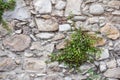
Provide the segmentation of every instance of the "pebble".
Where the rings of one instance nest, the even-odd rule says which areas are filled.
[[[68,24],[61,24],[63,25],[59,25],[59,31],[70,31],[71,30],[71,26]]]
[[[36,37],[43,39],[49,39],[53,37],[55,35],[52,33],[40,33],[36,34]]]
[[[92,4],[89,9],[89,12],[94,15],[100,15],[104,13],[104,9],[102,5],[98,4]]]

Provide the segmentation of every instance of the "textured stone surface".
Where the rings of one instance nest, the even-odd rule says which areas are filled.
[[[30,58],[31,59],[26,59],[24,60],[24,64],[23,68],[26,70],[31,71],[38,71],[39,72],[44,71],[44,70],[46,67],[46,65],[44,61]]]
[[[69,16],[71,14],[76,15],[80,15],[81,13],[81,8],[80,7],[83,0],[67,0],[67,4],[65,12],[65,16]]]
[[[31,41],[30,37],[26,35],[21,34],[19,35],[15,35],[11,36],[8,38],[6,38],[3,42],[4,46],[7,48],[8,48],[13,51],[22,51],[29,47],[29,46],[31,42]]]
[[[43,39],[49,39],[53,37],[55,35],[52,33],[38,33],[40,34],[36,34],[36,37]]]
[[[116,39],[120,37],[120,35],[119,30],[110,23],[107,23],[105,26],[100,29],[100,32],[105,35],[109,38],[112,39]]]
[[[15,61],[10,58],[3,58],[5,59],[1,58],[0,61],[1,61],[0,64],[0,72],[3,71],[1,72],[6,71],[10,71],[16,68],[16,66]]]
[[[68,24],[61,24],[63,25],[59,25],[59,31],[67,31],[71,30],[71,26]]]
[[[38,30],[41,31],[54,31],[58,30],[58,23],[52,20],[43,20],[36,18],[36,23],[38,27]]]
[[[108,69],[104,74],[105,77],[116,78],[120,78],[120,68],[114,68],[112,69]]]
[[[89,9],[90,13],[94,15],[100,15],[104,13],[104,9],[102,5],[98,4],[92,4]]]
[[[51,13],[52,9],[52,5],[50,0],[34,0],[33,3],[36,11],[37,11],[42,14],[45,13]]]

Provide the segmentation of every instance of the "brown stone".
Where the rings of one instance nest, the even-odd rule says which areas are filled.
[[[51,19],[47,20],[43,20],[43,19],[36,18],[35,20],[38,27],[38,30],[41,31],[54,31],[58,30],[58,23],[56,21]]]
[[[31,41],[30,37],[26,35],[21,34],[19,35],[15,35],[11,36],[8,38],[4,40],[3,41],[4,46],[8,48],[13,51],[22,51],[29,47],[29,46],[31,42]]]
[[[120,35],[119,30],[110,23],[107,23],[105,26],[100,29],[100,32],[105,35],[109,38],[114,40],[120,37]]]
[[[62,42],[57,45],[56,44],[56,49],[64,49],[66,45],[66,42],[64,41]]]

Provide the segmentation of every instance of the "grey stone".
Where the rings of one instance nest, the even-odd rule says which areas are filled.
[[[35,20],[38,27],[38,30],[41,31],[54,31],[58,30],[58,23],[56,21],[49,19],[51,20],[44,20],[37,18]]]
[[[40,34],[36,34],[36,37],[43,39],[49,39],[53,37],[55,35],[52,33],[38,33]]]
[[[27,59],[26,60],[25,58],[24,63],[23,69],[27,71],[37,72],[41,72],[45,70],[46,66],[46,65],[45,61],[37,59],[31,58]]]
[[[34,6],[36,11],[37,11],[42,14],[47,13],[51,13],[52,9],[52,7],[51,0],[34,0],[33,3]]]
[[[67,5],[65,11],[65,16],[69,16],[71,14],[76,15],[80,15],[81,14],[81,10],[80,7],[83,1],[84,0],[67,0]]]
[[[57,33],[59,34],[56,34],[52,40],[56,40],[54,41],[59,40],[66,38],[65,37],[65,35],[61,33]]]
[[[108,68],[110,69],[115,68],[117,67],[117,63],[115,59],[114,59],[112,60],[111,60],[106,63]]]
[[[88,18],[85,16],[74,16],[73,20],[76,21],[84,21]]]
[[[35,50],[46,51],[52,53],[54,49],[54,44],[50,43],[52,44],[48,44],[43,46],[41,42],[33,42],[30,48],[31,50]]]
[[[109,58],[110,54],[109,56],[109,52],[108,49],[103,48],[102,51],[101,55],[100,56],[99,60],[101,60]]]
[[[41,80],[63,80],[63,78],[58,74],[51,74],[49,75],[48,75],[44,78]]]
[[[107,67],[105,62],[100,62],[100,71],[103,72],[107,70]]]
[[[117,64],[120,68],[120,59],[117,59]]]
[[[102,5],[98,4],[92,4],[89,9],[90,13],[94,15],[100,15],[104,13],[104,9]]]
[[[9,37],[4,40],[3,41],[4,46],[7,48],[8,48],[13,51],[22,51],[29,47],[29,46],[31,42],[31,41],[30,37],[26,35],[21,34],[19,35],[14,35]]]
[[[66,2],[61,0],[59,0],[55,6],[56,9],[61,10],[65,8],[66,4]]]
[[[108,69],[104,74],[105,77],[114,78],[120,78],[120,68],[114,68],[112,69]]]
[[[120,16],[120,11],[116,10],[115,11],[111,13],[114,15]]]
[[[59,31],[70,31],[71,30],[71,26],[68,24],[62,24],[60,25],[59,26]]]
[[[69,77],[65,77],[65,80],[71,80],[73,79]]]
[[[13,19],[26,20],[32,18],[29,16],[31,16],[30,12],[28,8],[28,6],[27,8],[24,0],[16,0],[16,6],[14,10],[15,11],[6,11],[3,16],[4,19],[9,20]],[[24,14],[23,15],[23,13],[24,13]]]
[[[91,17],[93,18],[89,18],[88,21],[90,24],[98,23],[99,22],[99,18],[97,17]]]
[[[31,18],[31,15],[29,10],[28,7],[22,7],[20,8],[16,8],[12,16],[12,18],[14,18],[20,20],[26,20]],[[24,13],[24,14],[23,15],[23,13]]]
[[[52,15],[55,16],[63,16],[64,14],[63,10],[58,10],[54,9],[52,12]]]
[[[11,71],[15,69],[16,67],[15,61],[13,59],[9,58],[1,58],[0,61],[0,71]]]

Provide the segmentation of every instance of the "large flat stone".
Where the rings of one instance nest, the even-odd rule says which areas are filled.
[[[47,13],[51,13],[52,9],[52,7],[51,0],[34,0],[33,3],[34,6],[36,11],[37,11],[42,14]]]
[[[50,20],[45,20],[37,18],[35,20],[38,27],[39,31],[54,31],[58,30],[58,23],[56,21],[49,19]]]
[[[80,15],[81,14],[81,10],[80,7],[82,3],[83,0],[67,0],[67,5],[65,11],[65,16],[69,16],[71,14],[76,15]]]
[[[0,71],[10,71],[14,69],[15,69],[16,65],[14,60],[10,58],[3,58],[5,59],[1,58],[0,61]]]
[[[13,51],[22,51],[29,47],[29,46],[31,42],[31,41],[30,37],[26,35],[21,34],[19,35],[14,35],[9,37],[4,40],[3,41],[4,46],[7,48],[8,48]]]
[[[39,72],[43,71],[46,67],[46,65],[45,61],[40,60],[32,58],[28,58],[30,59],[25,59],[24,62],[23,70],[24,68],[26,71]]]
[[[115,78],[119,78],[120,80],[120,68],[115,68],[111,69],[108,69],[104,74],[105,77]]]

